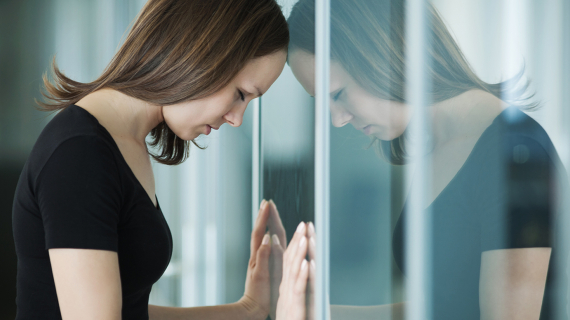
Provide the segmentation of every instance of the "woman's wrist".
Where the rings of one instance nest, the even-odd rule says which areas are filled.
[[[256,302],[252,299],[244,295],[236,304],[245,311],[245,319],[252,320],[265,320],[269,314],[269,310],[266,310],[263,308]]]

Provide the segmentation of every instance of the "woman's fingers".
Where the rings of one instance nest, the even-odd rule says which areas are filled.
[[[265,234],[262,240],[261,246],[257,250],[255,267],[254,274],[258,279],[264,282],[269,281],[269,257],[271,252],[270,239],[269,234]]]
[[[299,274],[307,253],[307,241],[305,236],[302,236],[299,242],[298,248],[294,255],[291,259],[291,265],[289,271],[288,271],[290,279],[292,280],[292,284],[294,283],[293,281],[299,277]]]
[[[309,241],[308,253],[309,259],[313,261],[316,260],[316,238],[313,236],[311,236],[308,241]]]
[[[307,283],[309,276],[309,264],[305,258],[308,250],[307,229],[305,224],[301,223],[298,227],[283,257],[283,278],[280,286],[279,299],[277,306],[277,320],[304,320],[306,316],[306,293]]]
[[[287,244],[286,231],[284,227],[275,203],[271,200],[269,200],[269,216],[268,225],[270,233],[275,234],[278,236],[282,247],[285,249],[287,248]]]
[[[300,223],[290,244],[284,255],[283,276],[283,282],[285,282],[288,287],[286,290],[292,290],[291,286],[293,286],[298,276],[302,261],[305,257],[307,253],[307,240],[305,234],[306,230],[306,226],[304,223]]]
[[[306,239],[305,234],[306,226],[302,221],[298,226],[288,247],[284,254],[283,261],[283,281],[288,283],[290,274],[289,269],[293,264],[292,260],[295,256],[299,248],[299,244],[302,239]]]
[[[268,234],[263,236],[260,244],[256,251],[256,256],[250,259],[246,279],[244,295],[240,301],[249,301],[247,305],[253,305],[265,314],[268,314],[270,310],[270,293],[269,258],[271,250],[270,239]]]
[[[309,222],[308,225],[307,236],[309,237],[313,236],[316,236],[316,233],[315,228],[313,222]]]
[[[271,319],[276,320],[276,312],[277,304],[279,297],[279,289],[282,279],[283,258],[284,250],[281,244],[278,236],[274,234],[271,238],[272,242],[270,259],[269,262],[270,267],[271,287],[271,306],[270,315]]]
[[[268,202],[265,200],[263,200],[260,205],[260,208],[252,231],[250,253],[251,251],[250,259],[255,259],[259,247],[266,232],[266,229],[268,217]]]
[[[300,267],[300,271],[293,289],[292,304],[298,306],[295,310],[291,318],[298,319],[305,319],[307,311],[306,306],[306,293],[307,282],[309,271],[308,263],[306,259],[303,259]]]
[[[313,294],[314,292],[315,287],[316,283],[316,265],[315,260],[311,260],[309,264],[309,291],[308,289],[309,294]]]
[[[315,299],[314,291],[315,293],[316,275],[316,267],[315,260],[310,260],[309,267],[309,273],[307,287],[308,285],[306,301],[307,309],[307,320],[313,320],[315,317],[315,313],[314,309]]]
[[[272,284],[277,284],[277,289],[282,279],[283,269],[283,260],[284,250],[281,244],[278,236],[274,234],[272,237],[271,260],[270,261],[271,265],[272,279]]]
[[[300,270],[295,284],[294,285],[294,292],[296,296],[304,296],[305,292],[306,292],[308,276],[309,276],[309,272],[308,261],[305,259],[303,259],[300,266]],[[302,303],[305,303],[305,300],[303,299]]]

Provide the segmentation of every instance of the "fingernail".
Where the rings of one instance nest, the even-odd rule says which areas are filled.
[[[267,234],[265,234],[262,241],[262,245],[265,245],[269,243],[269,235]]]
[[[311,246],[316,247],[316,242],[314,237],[312,236],[311,235],[310,242]]]
[[[299,246],[302,247],[306,244],[306,237],[302,237],[302,239],[300,241]]]
[[[301,270],[305,270],[307,267],[307,261],[308,260],[304,259],[301,266]]]
[[[298,225],[298,229],[297,227],[296,232],[300,233],[304,231],[305,226],[304,222],[302,222]]]
[[[309,228],[312,233],[315,233],[315,230],[313,222],[309,222]]]
[[[260,209],[263,209],[266,202],[266,201],[264,198],[260,204]]]
[[[274,244],[280,245],[280,242],[278,237],[275,233],[272,237],[272,240]]]

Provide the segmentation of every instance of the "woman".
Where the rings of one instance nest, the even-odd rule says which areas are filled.
[[[14,200],[13,225],[18,262],[17,295],[18,319],[265,319],[270,310],[268,273],[269,237],[265,232],[269,207],[263,202],[252,236],[252,248],[244,297],[234,304],[199,308],[170,308],[148,305],[149,291],[166,269],[172,255],[172,238],[157,201],[149,154],[160,163],[174,165],[181,163],[188,156],[189,142],[202,134],[208,134],[225,123],[239,127],[247,104],[267,91],[283,69],[287,55],[288,27],[279,7],[274,0],[236,0],[196,1],[150,0],[143,8],[122,46],[101,76],[91,83],[80,83],[66,77],[53,65],[54,81],[44,80],[47,101],[39,105],[45,111],[60,111],[44,129],[33,149],[20,178]],[[149,153],[145,139],[150,132],[152,145],[160,149],[158,154]]]
[[[492,85],[483,81],[472,71],[456,43],[434,8],[428,4],[429,78],[431,82],[428,113],[433,133],[426,141],[408,141],[407,128],[413,114],[405,98],[405,0],[331,0],[331,41],[330,102],[332,125],[339,127],[350,124],[375,140],[383,157],[394,165],[406,164],[411,157],[408,152],[410,143],[426,143],[431,152],[433,179],[427,207],[432,212],[433,270],[431,274],[433,319],[551,319],[553,298],[567,301],[565,292],[553,293],[556,285],[567,283],[554,268],[556,260],[567,255],[556,251],[554,227],[557,217],[553,214],[555,201],[554,182],[558,177],[566,177],[555,149],[543,128],[519,109],[531,109],[536,106],[524,98],[525,85],[518,86],[523,73],[508,81]],[[309,94],[315,94],[314,73],[314,25],[315,9],[313,0],[299,0],[288,19],[291,35],[288,60],[294,74]],[[331,306],[331,319],[402,319],[405,303],[368,307]],[[405,275],[404,247],[406,210],[405,206],[393,233],[393,255]],[[560,194],[568,190],[566,180],[562,179],[564,187]],[[509,101],[502,101],[504,96],[511,97]]]

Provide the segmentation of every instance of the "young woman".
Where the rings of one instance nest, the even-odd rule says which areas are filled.
[[[14,199],[13,225],[18,261],[17,295],[18,319],[265,319],[270,309],[268,268],[269,236],[264,235],[269,212],[267,202],[263,203],[252,237],[251,254],[244,296],[238,302],[228,305],[198,308],[170,308],[147,305],[151,286],[161,277],[171,258],[172,238],[156,197],[150,157],[163,164],[173,165],[181,163],[188,156],[189,142],[201,134],[208,134],[226,123],[235,127],[240,126],[247,103],[267,91],[282,71],[286,59],[289,36],[286,22],[275,0],[228,0],[202,1],[150,0],[143,8],[121,48],[101,76],[91,83],[80,83],[66,77],[53,65],[54,81],[45,80],[47,101],[40,105],[45,111],[59,111],[41,133],[22,172]],[[159,154],[149,153],[145,139],[149,133]]]
[[[519,109],[532,109],[533,105],[524,98],[525,85],[519,86],[522,73],[510,80],[494,85],[480,80],[469,66],[459,48],[434,8],[428,5],[430,103],[428,112],[433,134],[427,141],[408,141],[407,128],[413,114],[405,98],[406,83],[405,0],[331,0],[331,55],[330,102],[332,125],[339,127],[350,124],[375,140],[384,158],[395,165],[406,164],[411,157],[407,151],[410,143],[427,143],[431,151],[433,179],[428,207],[432,213],[433,264],[432,281],[432,319],[554,319],[553,304],[555,298],[567,302],[565,272],[553,272],[557,261],[565,261],[567,254],[556,250],[555,213],[556,194],[564,194],[568,190],[566,176],[552,142],[542,127]],[[299,0],[288,19],[291,34],[288,61],[297,79],[311,96],[315,94],[314,73],[314,25],[315,9],[313,0]],[[331,319],[402,319],[405,303],[366,307],[331,306]],[[405,275],[404,247],[406,210],[405,206],[393,233],[393,255]],[[560,179],[563,189],[554,189],[556,179]],[[555,319],[563,319],[567,316],[560,312]],[[504,96],[513,98],[504,102]]]

